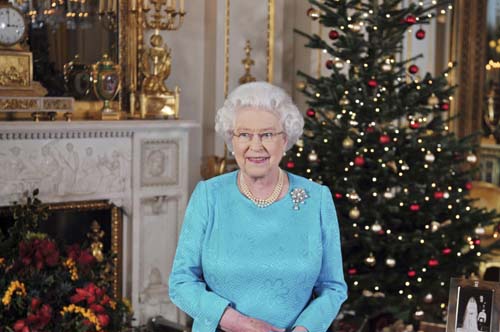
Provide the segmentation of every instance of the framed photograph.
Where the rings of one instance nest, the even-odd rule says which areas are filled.
[[[450,293],[448,307],[448,315],[446,331],[449,332],[499,332],[500,289],[500,283],[456,278],[452,278],[450,285]]]

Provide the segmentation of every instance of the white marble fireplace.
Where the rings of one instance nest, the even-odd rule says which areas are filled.
[[[199,127],[194,121],[120,121],[28,122],[0,122],[0,206],[10,205],[25,192],[39,187],[41,200],[46,203],[75,201],[108,200],[123,209],[123,293],[130,297],[138,323],[144,323],[152,316],[161,315],[174,322],[185,324],[185,316],[169,301],[167,283],[188,196],[188,169],[189,129]]]

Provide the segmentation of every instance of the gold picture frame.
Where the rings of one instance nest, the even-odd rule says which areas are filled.
[[[23,51],[0,50],[0,90],[25,89],[30,89],[33,76],[33,72],[32,53]]]

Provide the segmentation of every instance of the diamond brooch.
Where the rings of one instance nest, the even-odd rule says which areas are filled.
[[[304,204],[305,200],[309,197],[305,190],[302,188],[294,188],[290,194],[292,198],[293,205],[293,209],[295,210],[299,210],[299,204]]]

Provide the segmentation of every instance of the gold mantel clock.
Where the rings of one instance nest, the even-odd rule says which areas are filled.
[[[0,1],[0,96],[43,96],[48,92],[37,82],[33,81],[33,64],[32,53],[27,50],[26,42],[27,34],[27,23],[24,14],[6,0]]]

